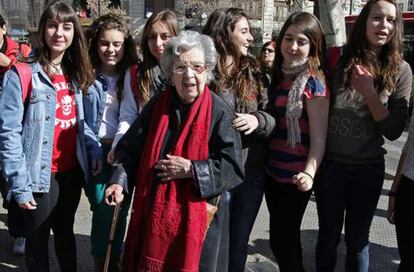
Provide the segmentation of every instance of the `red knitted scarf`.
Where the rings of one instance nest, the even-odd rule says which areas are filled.
[[[128,272],[145,271],[198,271],[199,264],[206,226],[206,202],[197,193],[190,180],[175,180],[159,184],[154,196],[150,196],[156,172],[154,166],[158,160],[171,115],[175,113],[171,109],[171,102],[172,90],[167,90],[156,103],[152,113],[151,124],[145,141],[145,145],[138,169],[134,202],[125,245],[124,260],[124,271]],[[196,99],[188,112],[177,140],[170,154],[183,157],[190,160],[208,160],[208,141],[211,118],[212,100],[210,91],[206,85],[203,93]]]

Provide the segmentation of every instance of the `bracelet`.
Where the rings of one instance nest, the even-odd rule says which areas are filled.
[[[312,177],[313,176],[308,173],[304,171],[299,172],[302,173],[306,175],[311,178],[312,182],[314,181],[314,178]]]
[[[397,192],[393,191],[389,191],[388,194],[389,197],[395,197],[397,194]]]

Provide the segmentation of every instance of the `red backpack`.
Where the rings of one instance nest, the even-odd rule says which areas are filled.
[[[327,62],[328,74],[329,76],[333,76],[333,73],[339,61],[339,60],[342,55],[343,47],[332,47],[328,48],[328,58]]]
[[[139,93],[138,78],[138,74],[139,68],[138,64],[135,64],[130,67],[130,83],[134,98],[138,109],[139,109],[140,105]]]
[[[13,65],[13,66],[16,70],[19,77],[22,90],[22,99],[24,104],[26,105],[28,101],[27,100],[27,99],[30,95],[31,89],[31,85],[32,73],[30,65],[26,63],[18,62]]]

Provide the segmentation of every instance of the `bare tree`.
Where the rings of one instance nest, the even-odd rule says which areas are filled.
[[[127,20],[127,15],[126,11],[119,7],[110,7],[112,1],[108,0],[86,0],[87,4],[87,8],[91,11],[93,17],[95,18],[100,16],[101,15],[109,13],[109,12],[121,15],[125,17]]]
[[[199,17],[202,13],[211,14],[215,10],[219,8],[237,7],[242,8],[248,12],[249,17],[252,19],[261,19],[262,13],[262,1],[242,0],[184,0],[182,1],[177,1],[176,4],[175,10],[178,15],[184,15],[187,17]]]

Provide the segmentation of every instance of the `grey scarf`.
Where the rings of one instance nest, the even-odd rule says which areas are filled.
[[[299,118],[301,117],[303,109],[303,101],[302,97],[307,82],[311,74],[308,67],[308,60],[307,58],[302,61],[298,62],[288,63],[282,62],[282,68],[283,78],[288,79],[294,79],[291,89],[289,90],[287,106],[286,107],[286,115],[285,115],[287,126],[287,146],[293,147],[297,144],[301,144],[301,132],[299,124]]]

